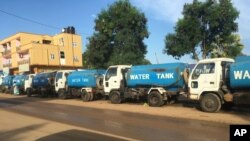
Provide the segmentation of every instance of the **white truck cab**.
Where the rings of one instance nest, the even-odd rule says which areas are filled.
[[[26,75],[26,77],[24,83],[24,90],[26,94],[28,90],[29,91],[32,87],[32,79],[34,78],[35,74],[30,74]]]
[[[194,100],[199,100],[203,111],[211,112],[215,112],[219,110],[221,108],[221,104],[225,101],[223,99],[224,94],[222,90],[223,77],[223,73],[226,73],[226,68],[224,67],[234,62],[234,60],[233,59],[225,58],[217,58],[215,59],[208,59],[202,60],[197,63],[189,77],[188,85],[189,89],[189,99]]]
[[[67,76],[70,75],[68,74],[74,70],[60,70],[58,71],[57,71],[55,83],[55,92],[59,94],[60,92],[58,91],[63,91],[64,93],[66,86],[67,80]]]
[[[130,69],[131,67],[131,65],[118,65],[114,66],[110,66],[105,74],[104,79],[104,84],[103,82],[105,95],[109,95],[109,94],[111,91],[119,89],[121,85],[121,80],[123,80],[122,70],[125,69]]]

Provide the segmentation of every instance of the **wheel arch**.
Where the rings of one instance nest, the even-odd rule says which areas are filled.
[[[217,95],[222,103],[224,103],[223,98],[223,93],[221,92],[210,91],[206,91],[204,92],[199,96],[199,100],[201,100],[203,97],[204,96],[207,94],[212,94]]]

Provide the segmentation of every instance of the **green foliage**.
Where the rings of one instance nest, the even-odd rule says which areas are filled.
[[[217,47],[211,44],[217,43],[216,40],[220,39],[220,41],[224,41],[226,42],[229,37],[232,33],[237,31],[239,25],[234,21],[239,17],[239,13],[233,6],[230,0],[207,0],[203,2],[195,0],[190,4],[185,4],[183,10],[183,18],[179,19],[175,27],[175,33],[168,34],[165,39],[165,48],[163,52],[171,55],[177,59],[187,54],[191,54],[191,57],[196,60],[200,60],[200,56],[204,59],[211,56],[211,52]],[[227,51],[228,50],[234,49],[230,47],[227,47]]]
[[[212,44],[212,46],[215,46],[213,51],[211,52],[211,56],[212,58],[221,57],[227,57],[234,58],[239,55],[243,55],[242,52],[243,47],[244,47],[240,42],[240,36],[235,34],[233,34],[229,36],[222,40],[221,38],[218,38],[215,43]]]
[[[132,6],[128,0],[120,0],[109,6],[107,10],[102,10],[101,12],[95,20],[95,32],[93,36],[89,38],[89,43],[87,46],[87,50],[84,54],[87,66],[91,68],[106,68],[111,65],[124,64],[133,64],[131,65],[150,63],[145,61],[144,57],[147,52],[146,46],[143,42],[144,38],[148,38],[149,34],[147,30],[147,20],[144,14],[137,10],[136,7]]]

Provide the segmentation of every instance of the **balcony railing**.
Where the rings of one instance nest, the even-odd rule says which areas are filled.
[[[4,68],[9,67],[9,68],[12,67],[12,64],[10,63],[6,64],[3,64],[3,66]]]
[[[11,53],[11,50],[5,50],[3,53],[4,57],[5,56]]]
[[[18,60],[18,65],[27,64],[29,64],[30,60],[31,59],[24,59],[19,61]]]

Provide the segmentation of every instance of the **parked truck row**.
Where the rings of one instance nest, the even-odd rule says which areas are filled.
[[[191,100],[198,101],[202,110],[206,112],[216,112],[220,110],[222,106],[231,107],[239,97],[243,97],[243,103],[250,104],[250,100],[246,97],[250,97],[250,56],[241,56],[236,58],[236,60],[225,58],[207,59],[199,61],[192,70],[188,68],[188,64],[184,63],[173,63],[146,65],[130,66],[132,65],[119,65],[111,66],[106,70],[99,69],[93,70],[60,70],[52,72],[47,72],[36,74],[9,76],[2,77],[1,92],[8,92],[12,91],[12,86],[14,82],[24,92],[29,96],[36,94],[42,97],[53,96],[57,96],[62,99],[65,99],[75,97],[81,97],[83,101],[91,101],[101,96],[108,97],[113,104],[122,103],[128,99],[143,100],[147,100],[148,104],[151,106],[159,107],[180,95],[184,95]]]

